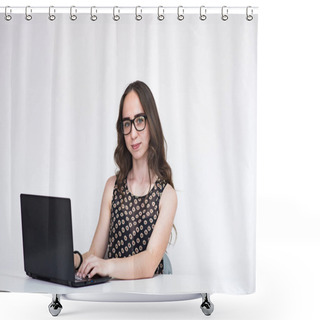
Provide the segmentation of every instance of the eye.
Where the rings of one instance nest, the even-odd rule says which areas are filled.
[[[123,127],[126,128],[130,127],[130,123],[131,125],[130,121],[124,121],[123,123]]]
[[[142,124],[144,122],[144,118],[145,117],[141,116],[137,118],[136,118],[135,122],[138,124]]]

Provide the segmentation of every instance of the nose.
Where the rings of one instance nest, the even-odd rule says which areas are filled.
[[[132,125],[130,135],[133,141],[138,135],[138,132],[133,124]]]

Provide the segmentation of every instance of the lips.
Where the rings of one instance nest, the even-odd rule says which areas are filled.
[[[140,143],[132,145],[132,149],[134,150],[138,150],[141,144],[142,143]]]

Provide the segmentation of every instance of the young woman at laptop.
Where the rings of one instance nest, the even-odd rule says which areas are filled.
[[[118,173],[107,180],[103,194],[99,220],[93,240],[89,251],[82,256],[78,253],[74,255],[75,265],[78,276],[90,278],[97,274],[101,276],[109,276],[119,279],[134,279],[149,278],[156,274],[163,274],[163,259],[171,234],[177,206],[177,197],[172,180],[171,168],[166,160],[165,149],[165,142],[155,101],[152,92],[146,84],[140,81],[136,81],[128,86],[121,98],[117,126],[118,143],[114,155],[115,161],[119,168]]]

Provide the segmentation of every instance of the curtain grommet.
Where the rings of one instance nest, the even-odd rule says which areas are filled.
[[[90,13],[90,17],[91,21],[96,21],[98,17],[97,16],[97,10],[95,6],[91,7]],[[95,12],[96,14],[94,14],[93,13],[93,8],[95,8]]]
[[[113,6],[113,20],[115,21],[119,21],[120,19],[120,14],[119,16],[120,11],[118,7],[119,6],[115,6],[114,8]],[[115,14],[115,10],[118,9],[118,14]]]
[[[12,20],[12,17],[9,13],[8,15],[8,10],[10,7],[11,6],[6,6],[5,9],[5,20],[8,21]],[[12,9],[10,9],[10,13],[12,13]]]
[[[138,5],[135,9],[135,17],[136,15],[135,19],[138,21],[141,21],[142,19],[142,8],[139,6]],[[138,8],[140,8],[140,14],[138,14]]]
[[[75,13],[77,13],[77,10],[75,6],[71,6],[70,9],[70,19],[73,21],[77,20],[77,15]],[[74,13],[73,12],[74,9]]]
[[[52,9],[54,14],[55,12],[54,6],[50,6],[49,9],[49,15],[48,19],[51,21],[53,21],[57,18],[56,17],[53,13],[52,15],[52,11],[51,13]]]
[[[163,6],[159,6],[158,9],[158,19],[159,21],[163,21],[165,17],[164,14],[164,10]],[[162,8],[162,14],[160,14],[160,8]]]
[[[29,13],[32,13],[32,10],[30,6],[27,6],[25,9],[25,19],[28,21],[32,20],[32,15]],[[30,11],[30,12],[27,11],[31,10]]]
[[[227,21],[229,17],[228,16],[228,10],[227,6],[223,6],[221,10],[221,18],[223,21]]]
[[[252,21],[253,19],[253,10],[251,6],[248,6],[246,9],[246,20],[248,21]],[[249,7],[251,10],[251,14],[249,14]]]
[[[201,6],[200,9],[200,19],[201,21],[205,21],[207,18],[207,14],[206,16],[207,10],[205,6]]]
[[[177,13],[178,17],[177,17],[179,21],[185,20],[184,19],[184,10],[183,6],[179,6],[177,10]],[[182,14],[181,12],[182,10]]]

